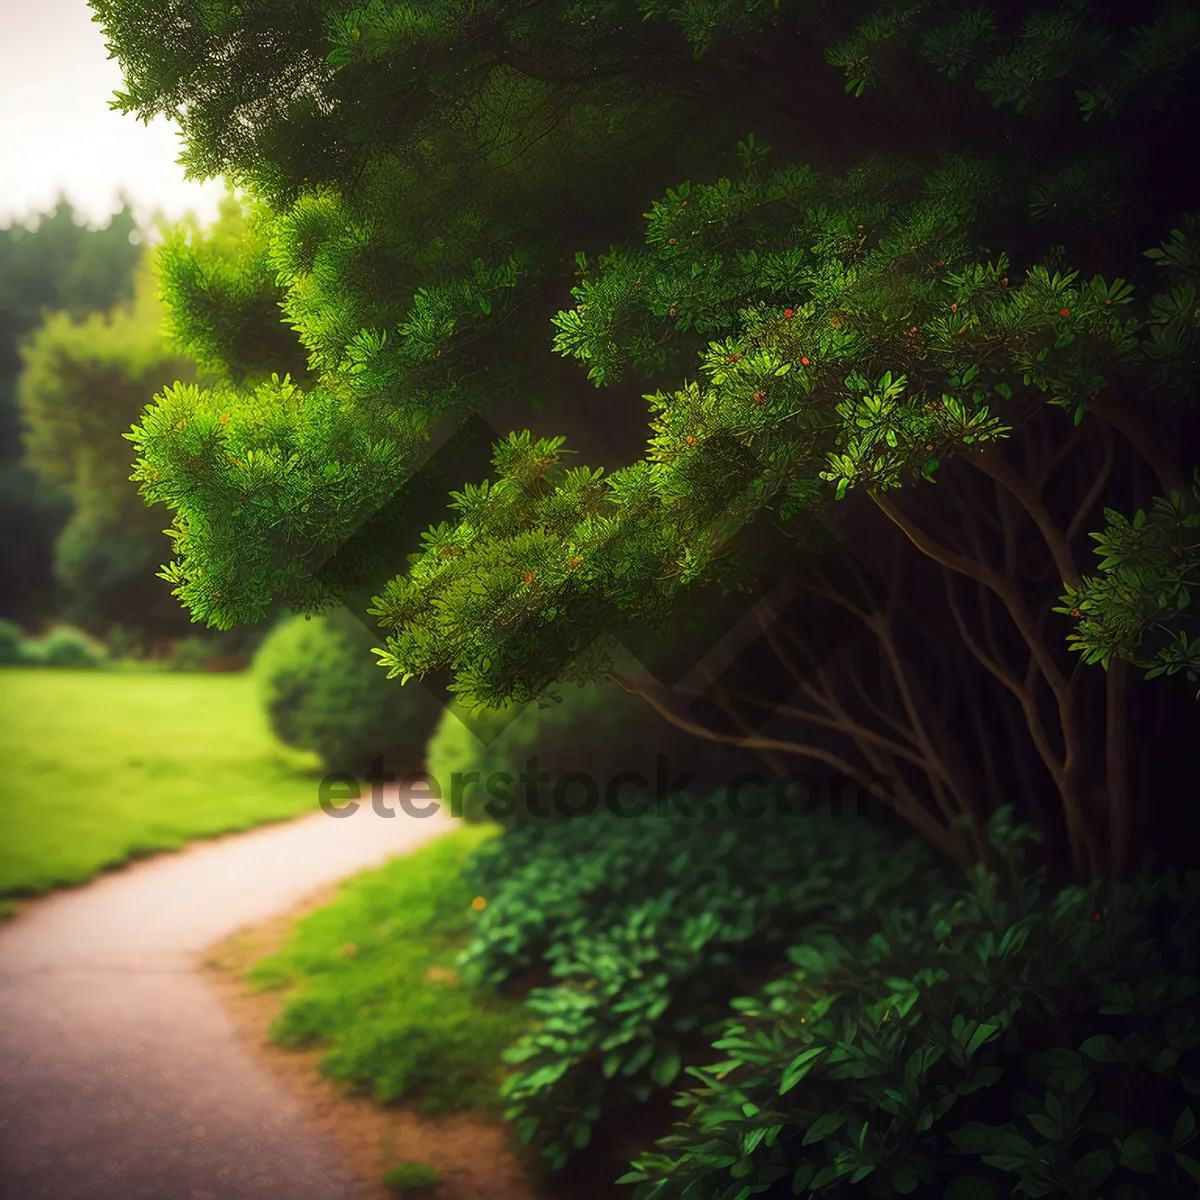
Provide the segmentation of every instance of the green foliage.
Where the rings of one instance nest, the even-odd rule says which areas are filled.
[[[423,1162],[403,1162],[387,1171],[382,1178],[383,1185],[398,1194],[403,1195],[416,1191],[433,1188],[441,1184],[442,1178],[434,1168]]]
[[[59,625],[43,638],[25,643],[23,661],[40,666],[76,668],[98,668],[106,661],[105,647],[77,628],[67,625]]]
[[[227,13],[220,21],[185,6],[171,35],[143,0],[95,0],[92,6],[113,44],[125,46],[126,88],[113,103],[125,111],[178,114],[187,137],[186,166],[197,175],[222,175],[247,189],[249,210],[241,249],[175,239],[165,253],[173,321],[183,342],[208,362],[228,365],[228,382],[218,387],[165,389],[134,433],[143,496],[175,509],[176,560],[169,578],[196,617],[220,628],[261,619],[275,598],[308,613],[362,581],[337,551],[401,488],[426,455],[426,435],[445,411],[468,415],[501,390],[535,395],[541,378],[543,315],[528,306],[562,256],[558,240],[598,212],[626,210],[628,173],[643,164],[676,161],[705,140],[702,130],[680,137],[691,105],[674,78],[690,66],[688,46],[664,47],[660,32],[606,11],[606,21],[581,21],[577,5],[436,4],[416,19],[407,10],[320,4],[297,12]],[[310,388],[294,368],[250,362],[264,328],[246,306],[273,288],[316,377]],[[263,78],[284,78],[274,103],[245,122],[247,94],[260,94]]]
[[[1048,890],[1041,872],[1027,872],[1022,844],[1032,831],[1009,825],[1010,810],[1000,810],[990,823],[991,840],[1003,859],[1003,878],[972,867],[953,896],[877,910],[875,928],[864,935],[807,934],[788,951],[794,969],[742,1000],[713,1044],[708,1064],[687,1071],[698,1083],[677,1099],[686,1120],[659,1152],[643,1155],[623,1182],[638,1184],[635,1197],[749,1197],[789,1179],[791,1194],[977,1196],[1181,1196],[1194,1194],[1200,1163],[1187,1148],[1195,1137],[1194,1098],[1200,1091],[1200,1015],[1196,928],[1200,876],[1142,877],[1129,884]]]
[[[1044,111],[1072,96],[1085,122],[1100,112],[1112,118],[1127,107],[1137,93],[1156,100],[1177,89],[1184,69],[1200,47],[1200,11],[1192,4],[1165,4],[1153,24],[1129,27],[1123,14],[1112,18],[1084,0],[1070,0],[1027,14],[1009,36],[998,32],[996,8],[963,4],[962,0],[936,0],[932,3],[909,0],[887,0],[874,6],[848,39],[826,52],[827,61],[845,71],[847,92],[859,96],[886,78],[902,50],[916,45],[922,58],[949,79],[974,72],[976,89],[990,97],[994,107],[1012,105],[1017,113]],[[1069,81],[1084,81],[1086,86],[1070,88]]]
[[[132,298],[134,273],[141,257],[140,236],[127,206],[111,217],[105,227],[94,230],[80,223],[70,204],[62,199],[50,213],[33,214],[0,230],[0,524],[6,531],[6,551],[0,562],[0,601],[4,614],[31,627],[56,612],[52,546],[70,512],[70,498],[59,488],[46,486],[23,462],[16,385],[21,366],[19,346],[41,322],[46,311],[66,310],[78,318]]]
[[[1160,269],[1162,286],[1151,302],[1147,330],[1150,336],[1144,343],[1144,351],[1154,368],[1158,381],[1177,397],[1193,400],[1200,387],[1200,242],[1200,214],[1193,213],[1184,215],[1179,225],[1160,246],[1144,252]]]
[[[20,627],[11,621],[0,619],[0,665],[14,665],[23,661],[25,642],[23,632]]]
[[[698,366],[697,378],[649,396],[653,435],[643,459],[611,473],[568,463],[565,439],[516,433],[496,447],[494,476],[453,494],[454,519],[430,529],[407,574],[391,581],[372,609],[389,635],[384,664],[399,679],[446,671],[466,708],[533,700],[559,682],[593,682],[612,666],[603,637],[641,622],[667,629],[682,597],[736,562],[735,534],[754,519],[806,520],[854,487],[874,493],[933,476],[941,462],[1006,435],[1014,416],[1038,400],[1070,410],[1077,421],[1114,372],[1147,366],[1166,334],[1137,314],[1134,289],[1122,279],[1084,278],[1056,260],[1013,263],[993,242],[1010,220],[1087,208],[1092,174],[1070,161],[1024,196],[1000,163],[953,154],[931,175],[876,157],[830,179],[794,162],[771,168],[753,134],[737,145],[742,176],[672,187],[649,208],[643,247],[615,244],[594,256],[546,231],[628,208],[621,182],[643,163],[711,159],[709,125],[681,120],[679,49],[720,56],[805,13],[722,0],[638,5],[639,23],[617,4],[586,13],[573,3],[471,6],[469,21],[451,4],[411,13],[373,3],[349,12],[318,7],[269,23],[277,57],[245,34],[247,16],[186,10],[169,45],[140,0],[95,0],[92,6],[130,65],[115,107],[144,116],[185,106],[186,164],[198,174],[225,172],[249,197],[239,241],[173,243],[173,308],[193,350],[229,367],[222,384],[166,388],[131,433],[143,498],[172,507],[175,556],[163,573],[194,618],[221,628],[260,619],[276,601],[313,613],[365,582],[358,565],[367,522],[394,501],[423,460],[436,423],[474,413],[491,394],[536,391],[538,330],[521,325],[523,308],[576,255],[576,306],[555,316],[555,350],[583,362],[597,386]],[[876,49],[914,37],[944,72],[981,71],[980,82],[999,102],[1037,109],[1060,83],[1110,69],[1108,27],[1074,2],[1029,16],[1010,38],[984,8],[903,3],[879,7],[833,58],[861,82]],[[222,330],[240,329],[243,298],[269,285],[308,356],[311,383],[247,362]],[[1186,30],[1169,15],[1136,43],[1139,80],[1167,84],[1177,63],[1160,54],[1163,29]],[[249,130],[237,119],[247,90],[287,75],[286,100]]]
[[[213,645],[211,640],[200,636],[191,636],[179,640],[174,644],[167,665],[168,670],[183,672],[203,671],[207,661],[213,654]]]
[[[974,449],[1009,432],[1003,415],[1035,401],[1068,410],[1078,422],[1112,370],[1142,358],[1130,284],[1035,264],[1020,277],[1004,255],[983,263],[971,254],[971,232],[997,187],[994,165],[958,156],[924,180],[879,161],[828,182],[792,165],[767,173],[759,164],[767,148],[743,142],[746,179],[674,189],[649,212],[645,250],[616,249],[592,267],[583,259],[576,308],[557,316],[556,349],[586,362],[598,386],[617,378],[627,363],[647,373],[674,357],[697,354],[701,378],[671,393],[649,394],[653,433],[645,460],[612,473],[564,464],[564,440],[515,435],[495,448],[496,479],[453,496],[460,520],[431,529],[408,574],[385,587],[372,611],[390,633],[384,662],[395,676],[449,669],[465,705],[534,698],[556,679],[596,679],[612,662],[593,632],[666,619],[690,586],[729,566],[728,543],[742,526],[775,509],[784,518],[815,512],[856,486],[872,494],[933,475],[943,457]],[[638,366],[642,345],[660,347],[659,360]]]
[[[592,781],[600,796],[620,774],[641,776],[644,787],[654,787],[663,770],[675,781],[684,773],[703,782],[691,786],[701,791],[707,783],[714,789],[733,772],[738,759],[726,750],[679,731],[658,714],[646,700],[615,685],[599,683],[583,687],[564,687],[547,700],[530,702],[517,716],[512,707],[480,710],[462,717],[447,708],[427,747],[427,769],[441,787],[444,800],[451,796],[453,814],[471,819],[498,819],[510,826],[539,818],[516,781],[536,758],[535,770],[548,777],[536,800],[548,818],[561,816],[550,794],[566,776],[582,774]],[[563,791],[562,804],[570,809],[580,809],[587,797],[575,786]],[[635,803],[639,794],[635,787],[625,787],[619,803]],[[457,801],[450,795],[456,776],[462,781]]]
[[[473,926],[472,892],[460,872],[470,853],[492,834],[481,828],[461,829],[345,884],[334,902],[299,921],[283,950],[255,965],[249,976],[261,986],[291,988],[271,1034],[282,1045],[324,1044],[330,1048],[322,1063],[323,1073],[381,1101],[416,1099],[427,1114],[495,1104],[503,1069],[500,1052],[527,1022],[518,1004],[460,980],[453,965]]]
[[[1112,509],[1105,509],[1106,528],[1090,536],[1097,541],[1100,576],[1085,576],[1079,588],[1069,588],[1056,611],[1077,618],[1077,629],[1067,636],[1072,648],[1081,653],[1085,662],[1108,666],[1114,654],[1146,670],[1148,678],[1185,671],[1190,682],[1200,680],[1200,635],[1188,637],[1194,625],[1193,593],[1200,595],[1200,473],[1197,469],[1194,487],[1187,493],[1173,491],[1169,498],[1156,497],[1150,510],[1138,510],[1131,521]]]
[[[168,545],[163,538],[161,517],[146,509],[129,480],[128,450],[121,434],[164,380],[194,378],[193,364],[169,352],[159,332],[163,311],[154,291],[157,282],[148,261],[138,273],[133,301],[105,313],[93,312],[78,321],[65,309],[49,315],[21,350],[24,367],[17,385],[28,461],[44,483],[63,486],[71,498],[72,512],[55,545],[55,571],[65,593],[67,615],[84,626],[103,633],[112,622],[133,623],[160,635],[181,630],[187,623],[163,585],[153,580],[153,569]]]
[[[915,841],[900,846],[863,820],[821,811],[782,813],[770,792],[742,796],[742,807],[711,816],[692,794],[629,818],[601,811],[582,820],[532,823],[481,847],[469,865],[467,880],[487,900],[462,961],[467,976],[496,983],[546,966],[551,979],[531,992],[525,1002],[537,1025],[505,1055],[519,1069],[504,1084],[509,1117],[554,1168],[587,1143],[602,1113],[661,1093],[706,1044],[705,1034],[764,963],[774,962],[799,929],[839,929],[937,887],[925,849]]]
[[[260,646],[253,664],[273,732],[285,743],[318,753],[332,770],[360,771],[378,757],[412,766],[421,762],[427,740],[442,710],[429,691],[416,684],[404,690],[389,684],[371,656],[372,634],[347,609],[338,609],[315,618],[291,617],[275,628]]]
[[[217,220],[204,230],[190,217],[167,229],[154,257],[165,309],[164,332],[175,350],[210,373],[239,382],[264,378],[277,371],[305,375],[303,350],[278,317],[282,297],[260,207],[244,203],[230,188],[220,202]]]

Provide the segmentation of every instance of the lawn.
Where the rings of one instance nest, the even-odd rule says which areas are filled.
[[[56,669],[0,668],[0,896],[27,895],[59,885],[82,883],[101,870],[138,854],[180,847],[189,840],[296,815],[317,806],[316,757],[291,750],[274,739],[262,714],[251,675],[143,673]]]
[[[500,1055],[521,1033],[529,1017],[515,1000],[501,998],[492,988],[474,987],[459,978],[455,961],[468,940],[480,904],[459,875],[473,849],[497,831],[469,825],[343,885],[336,900],[299,920],[281,951],[257,963],[248,976],[260,989],[287,988],[288,994],[271,1034],[279,1044],[326,1046],[322,1072],[379,1101],[413,1100],[427,1114],[494,1105],[504,1070]]]

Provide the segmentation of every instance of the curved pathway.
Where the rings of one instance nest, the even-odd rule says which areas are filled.
[[[334,820],[320,812],[290,822],[205,841],[101,876],[87,885],[31,901],[15,919],[0,927],[0,1196],[7,1200],[225,1200],[236,1197],[300,1200],[357,1200],[361,1193],[330,1139],[315,1130],[296,1098],[248,1056],[197,969],[198,952],[249,924],[285,911],[319,888],[416,848],[452,827],[447,816],[380,818],[364,803],[352,817]]]

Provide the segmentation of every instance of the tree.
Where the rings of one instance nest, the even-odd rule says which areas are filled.
[[[24,367],[18,379],[17,397],[25,434],[26,462],[43,485],[61,488],[70,497],[71,511],[54,544],[54,571],[63,593],[63,616],[101,635],[117,624],[159,637],[186,632],[189,620],[154,574],[164,543],[159,515],[142,504],[130,479],[124,431],[164,381],[198,378],[194,363],[168,349],[159,331],[163,316],[151,260],[145,259],[136,277],[134,297],[126,303],[76,319],[66,310],[49,313],[20,349]]]
[[[1197,375],[1194,223],[1179,219],[1192,178],[1160,153],[1197,109],[1188,53],[1159,53],[1195,6],[1173,5],[1146,33],[1103,5],[1067,4],[1053,28],[1027,6],[989,44],[998,53],[974,102],[961,91],[959,44],[978,47],[957,5],[792,5],[495,3],[423,6],[178,8],[165,28],[137,0],[93,0],[127,76],[117,108],[180,114],[191,174],[223,174],[245,188],[287,320],[307,349],[311,383],[254,371],[220,335],[219,289],[181,291],[173,302],[227,370],[222,386],[166,388],[133,432],[144,497],[175,509],[173,584],[192,614],[220,628],[258,619],[276,598],[309,612],[348,595],[371,576],[372,515],[396,503],[440,428],[503,397],[558,398],[577,425],[585,394],[546,365],[546,318],[559,356],[581,360],[636,445],[629,375],[650,381],[652,423],[646,456],[623,468],[569,466],[562,411],[496,444],[493,479],[466,485],[371,608],[389,635],[382,663],[401,679],[447,670],[465,703],[493,705],[617,670],[613,637],[641,624],[668,631],[706,586],[732,585],[755,574],[755,531],[777,524],[796,537],[792,585],[856,616],[867,636],[831,657],[820,627],[773,626],[762,635],[794,693],[782,701],[728,679],[713,692],[741,729],[700,721],[650,679],[626,679],[674,722],[697,734],[829,765],[858,780],[958,863],[986,856],[986,813],[1014,795],[1076,878],[1130,869],[1132,804],[1170,779],[1131,771],[1171,750],[1167,692],[1130,711],[1129,650],[1090,672],[1092,595],[1073,603],[1085,653],[1072,657],[1054,605],[1083,589],[1086,532],[1102,511],[1188,491],[1178,454]],[[941,79],[903,57],[865,71],[878,42],[921,29]],[[1081,113],[1075,95],[1123,41],[1133,74]],[[1172,229],[1151,288],[1129,282],[1147,243]],[[858,558],[844,571],[819,547],[830,522]],[[172,261],[203,281],[205,252],[178,245]],[[1174,87],[1179,124],[1151,105],[1164,83]],[[1156,189],[1133,196],[1123,184],[1154,164]],[[653,195],[640,246],[631,219]],[[562,308],[573,251],[576,306]],[[1125,206],[1119,237],[1106,223]]]
[[[65,309],[77,316],[106,308],[132,296],[133,272],[142,252],[133,239],[139,235],[127,204],[99,230],[80,224],[69,203],[63,198],[52,211],[0,229],[0,525],[5,529],[5,552],[0,562],[0,593],[3,615],[32,626],[51,614],[57,602],[53,572],[53,545],[70,512],[70,498],[59,488],[47,485],[23,462],[15,388],[20,366],[19,345],[39,324],[47,310]]]

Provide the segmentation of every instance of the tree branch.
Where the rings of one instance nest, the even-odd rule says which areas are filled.
[[[968,453],[963,458],[1007,489],[1022,506],[1036,524],[1051,553],[1062,580],[1072,587],[1078,587],[1082,581],[1066,538],[1046,508],[1039,494],[1009,466],[1003,458],[992,449]]]
[[[652,681],[641,687],[614,671],[613,679],[629,692],[642,695],[660,715],[681,730],[718,743],[741,746],[750,749],[772,749],[822,762],[856,782],[869,793],[894,810],[918,832],[954,863],[963,868],[971,865],[972,857],[966,847],[954,832],[939,825],[922,805],[903,802],[877,779],[871,777],[837,755],[817,746],[754,736],[745,739],[720,734],[677,714],[656,695],[657,687]]]

